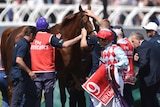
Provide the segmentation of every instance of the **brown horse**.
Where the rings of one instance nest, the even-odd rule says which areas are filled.
[[[70,101],[75,100],[77,100],[70,104],[72,104],[78,101],[79,103],[79,107],[85,107],[85,99],[83,90],[81,87],[81,83],[85,81],[85,78],[88,74],[91,68],[91,56],[90,51],[81,49],[79,43],[76,44],[69,48],[56,49],[56,70],[58,71],[58,75],[60,91],[62,106],[63,107],[65,106],[66,98],[65,90],[66,86],[70,95],[70,98],[74,98]],[[79,10],[79,12],[66,16],[62,22],[62,23],[56,25],[50,28],[50,33],[51,33],[55,34],[60,32],[62,35],[62,39],[65,40],[71,39],[80,34],[81,30],[81,28],[85,27],[89,33],[93,31],[93,27],[89,20],[89,17],[84,14],[84,12],[80,5]],[[9,74],[11,66],[11,60],[12,58],[14,45],[24,36],[24,33],[27,27],[32,27],[30,26],[21,26],[10,32],[12,33],[8,34],[7,39],[3,39],[5,38],[7,34],[3,32],[2,39],[4,42],[2,46],[2,57],[5,57],[2,60],[3,63],[9,78],[10,78]],[[78,99],[73,97],[73,95],[75,95],[80,98]],[[10,92],[10,97],[11,95],[11,90]],[[8,85],[11,86],[11,83]],[[72,105],[75,107],[77,106]],[[79,94],[78,96],[76,95]]]
[[[91,57],[90,50],[84,50],[80,48],[80,44],[78,43],[69,48],[57,49],[56,52],[56,69],[58,72],[58,76],[61,99],[62,107],[65,107],[66,98],[65,89],[66,87],[68,91],[70,96],[70,107],[76,107],[76,103],[78,102],[78,106],[80,107],[84,107],[86,106],[85,101],[84,91],[81,87],[81,82],[82,84],[85,80],[85,78],[89,73],[91,69]],[[65,40],[71,39],[80,34],[81,32],[81,28],[85,27],[87,30],[89,35],[90,32],[93,33],[93,27],[90,21],[89,22],[89,17],[85,15],[85,14],[80,5],[79,10],[79,12],[72,14],[69,15],[64,18],[61,24],[58,24],[50,28],[50,32],[54,34],[59,33],[59,31],[62,35],[62,39]]]
[[[9,93],[9,103],[11,100],[12,88],[12,84],[10,80],[10,72],[12,61],[13,49],[15,44],[23,37],[24,37],[24,33],[28,27],[31,27],[36,29],[35,27],[31,26],[20,26],[22,27],[14,28],[9,28],[3,31],[2,35],[1,36],[1,50],[2,62],[4,66],[6,74],[7,74],[9,85],[8,87],[9,91],[8,89]]]

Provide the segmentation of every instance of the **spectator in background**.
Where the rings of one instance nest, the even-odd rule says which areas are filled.
[[[143,28],[146,32],[147,37],[151,39],[149,41],[155,44],[155,46],[160,47],[160,42],[159,44],[160,36],[158,33],[158,26],[156,22],[150,22],[145,26],[143,26]]]
[[[61,0],[60,4],[74,4],[76,2],[73,0]]]
[[[44,3],[49,4],[53,4],[54,2],[54,0],[44,0]]]
[[[155,22],[157,25],[158,27],[160,23],[159,22],[160,20],[158,18],[159,13],[158,12],[155,12],[150,16],[149,21],[150,22]]]
[[[128,69],[124,69],[124,74],[123,78],[124,84],[124,89],[123,93],[125,101],[126,101],[129,106],[130,107],[134,107],[134,101],[133,97],[132,92],[133,85],[135,85],[135,75],[134,68],[133,53],[134,49],[132,44],[130,42],[125,36],[123,29],[121,26],[113,26],[112,30],[116,33],[117,37],[117,43],[123,50],[126,54],[128,58],[129,62],[129,64],[127,68]]]
[[[137,50],[138,54],[136,54],[135,59],[136,60],[138,60],[139,64],[139,71],[137,75],[137,77],[140,83],[140,87],[141,103],[141,107],[160,107],[159,104],[157,96],[158,88],[159,90],[160,80],[160,58],[159,53],[160,55],[159,48],[156,47],[154,43],[144,40],[144,38],[142,34],[137,32],[133,32],[131,35],[131,39],[134,46]],[[146,26],[145,27],[146,29]]]
[[[4,0],[0,0],[0,4],[1,2],[2,4],[7,2]],[[5,9],[0,7],[0,13]],[[4,17],[3,20],[5,20]]]

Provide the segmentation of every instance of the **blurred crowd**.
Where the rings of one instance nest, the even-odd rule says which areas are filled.
[[[13,4],[27,4],[33,6],[37,5],[52,4],[92,4],[90,5],[98,4],[105,5],[102,3],[107,3],[107,5],[111,6],[128,5],[140,7],[150,6],[148,7],[155,6],[160,6],[160,0],[106,0],[106,2],[105,2],[102,0],[0,0],[0,3]],[[141,25],[142,19],[143,21],[144,15],[146,13],[140,12],[134,16],[133,20],[133,24],[136,25]],[[157,23],[159,26],[159,16],[160,18],[159,12],[155,12],[149,17],[149,21],[153,21]],[[125,20],[126,17],[125,14],[120,14],[119,18],[120,22],[117,23],[122,24],[123,24]],[[8,14],[8,19],[6,20],[12,21],[13,19],[13,14],[12,9],[10,9],[7,14]],[[55,17],[56,16],[52,15],[51,22],[54,23],[55,21]],[[0,14],[3,10],[4,9],[0,9]],[[23,20],[26,21],[28,17],[28,16]],[[4,18],[3,20],[5,20]]]
[[[3,3],[1,2],[6,3],[12,3],[23,4],[27,3],[30,4],[34,3],[35,4],[50,4],[54,3],[59,4],[75,4],[79,3],[84,4],[102,4],[102,0],[1,0],[0,2]],[[145,6],[159,6],[160,4],[160,0],[106,0],[108,1],[108,5],[130,5]]]

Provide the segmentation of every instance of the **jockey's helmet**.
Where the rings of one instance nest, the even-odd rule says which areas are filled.
[[[36,28],[39,30],[43,30],[47,29],[49,25],[46,19],[47,18],[42,17],[38,18],[38,19],[36,23]]]
[[[115,39],[114,38],[114,36],[111,30],[107,29],[102,29],[97,33],[97,37],[104,39],[111,40]]]

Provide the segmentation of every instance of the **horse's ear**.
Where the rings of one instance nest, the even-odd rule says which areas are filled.
[[[88,10],[91,10],[91,6],[92,5],[88,4]]]
[[[81,6],[80,4],[79,6],[79,11],[83,11],[82,7]]]

